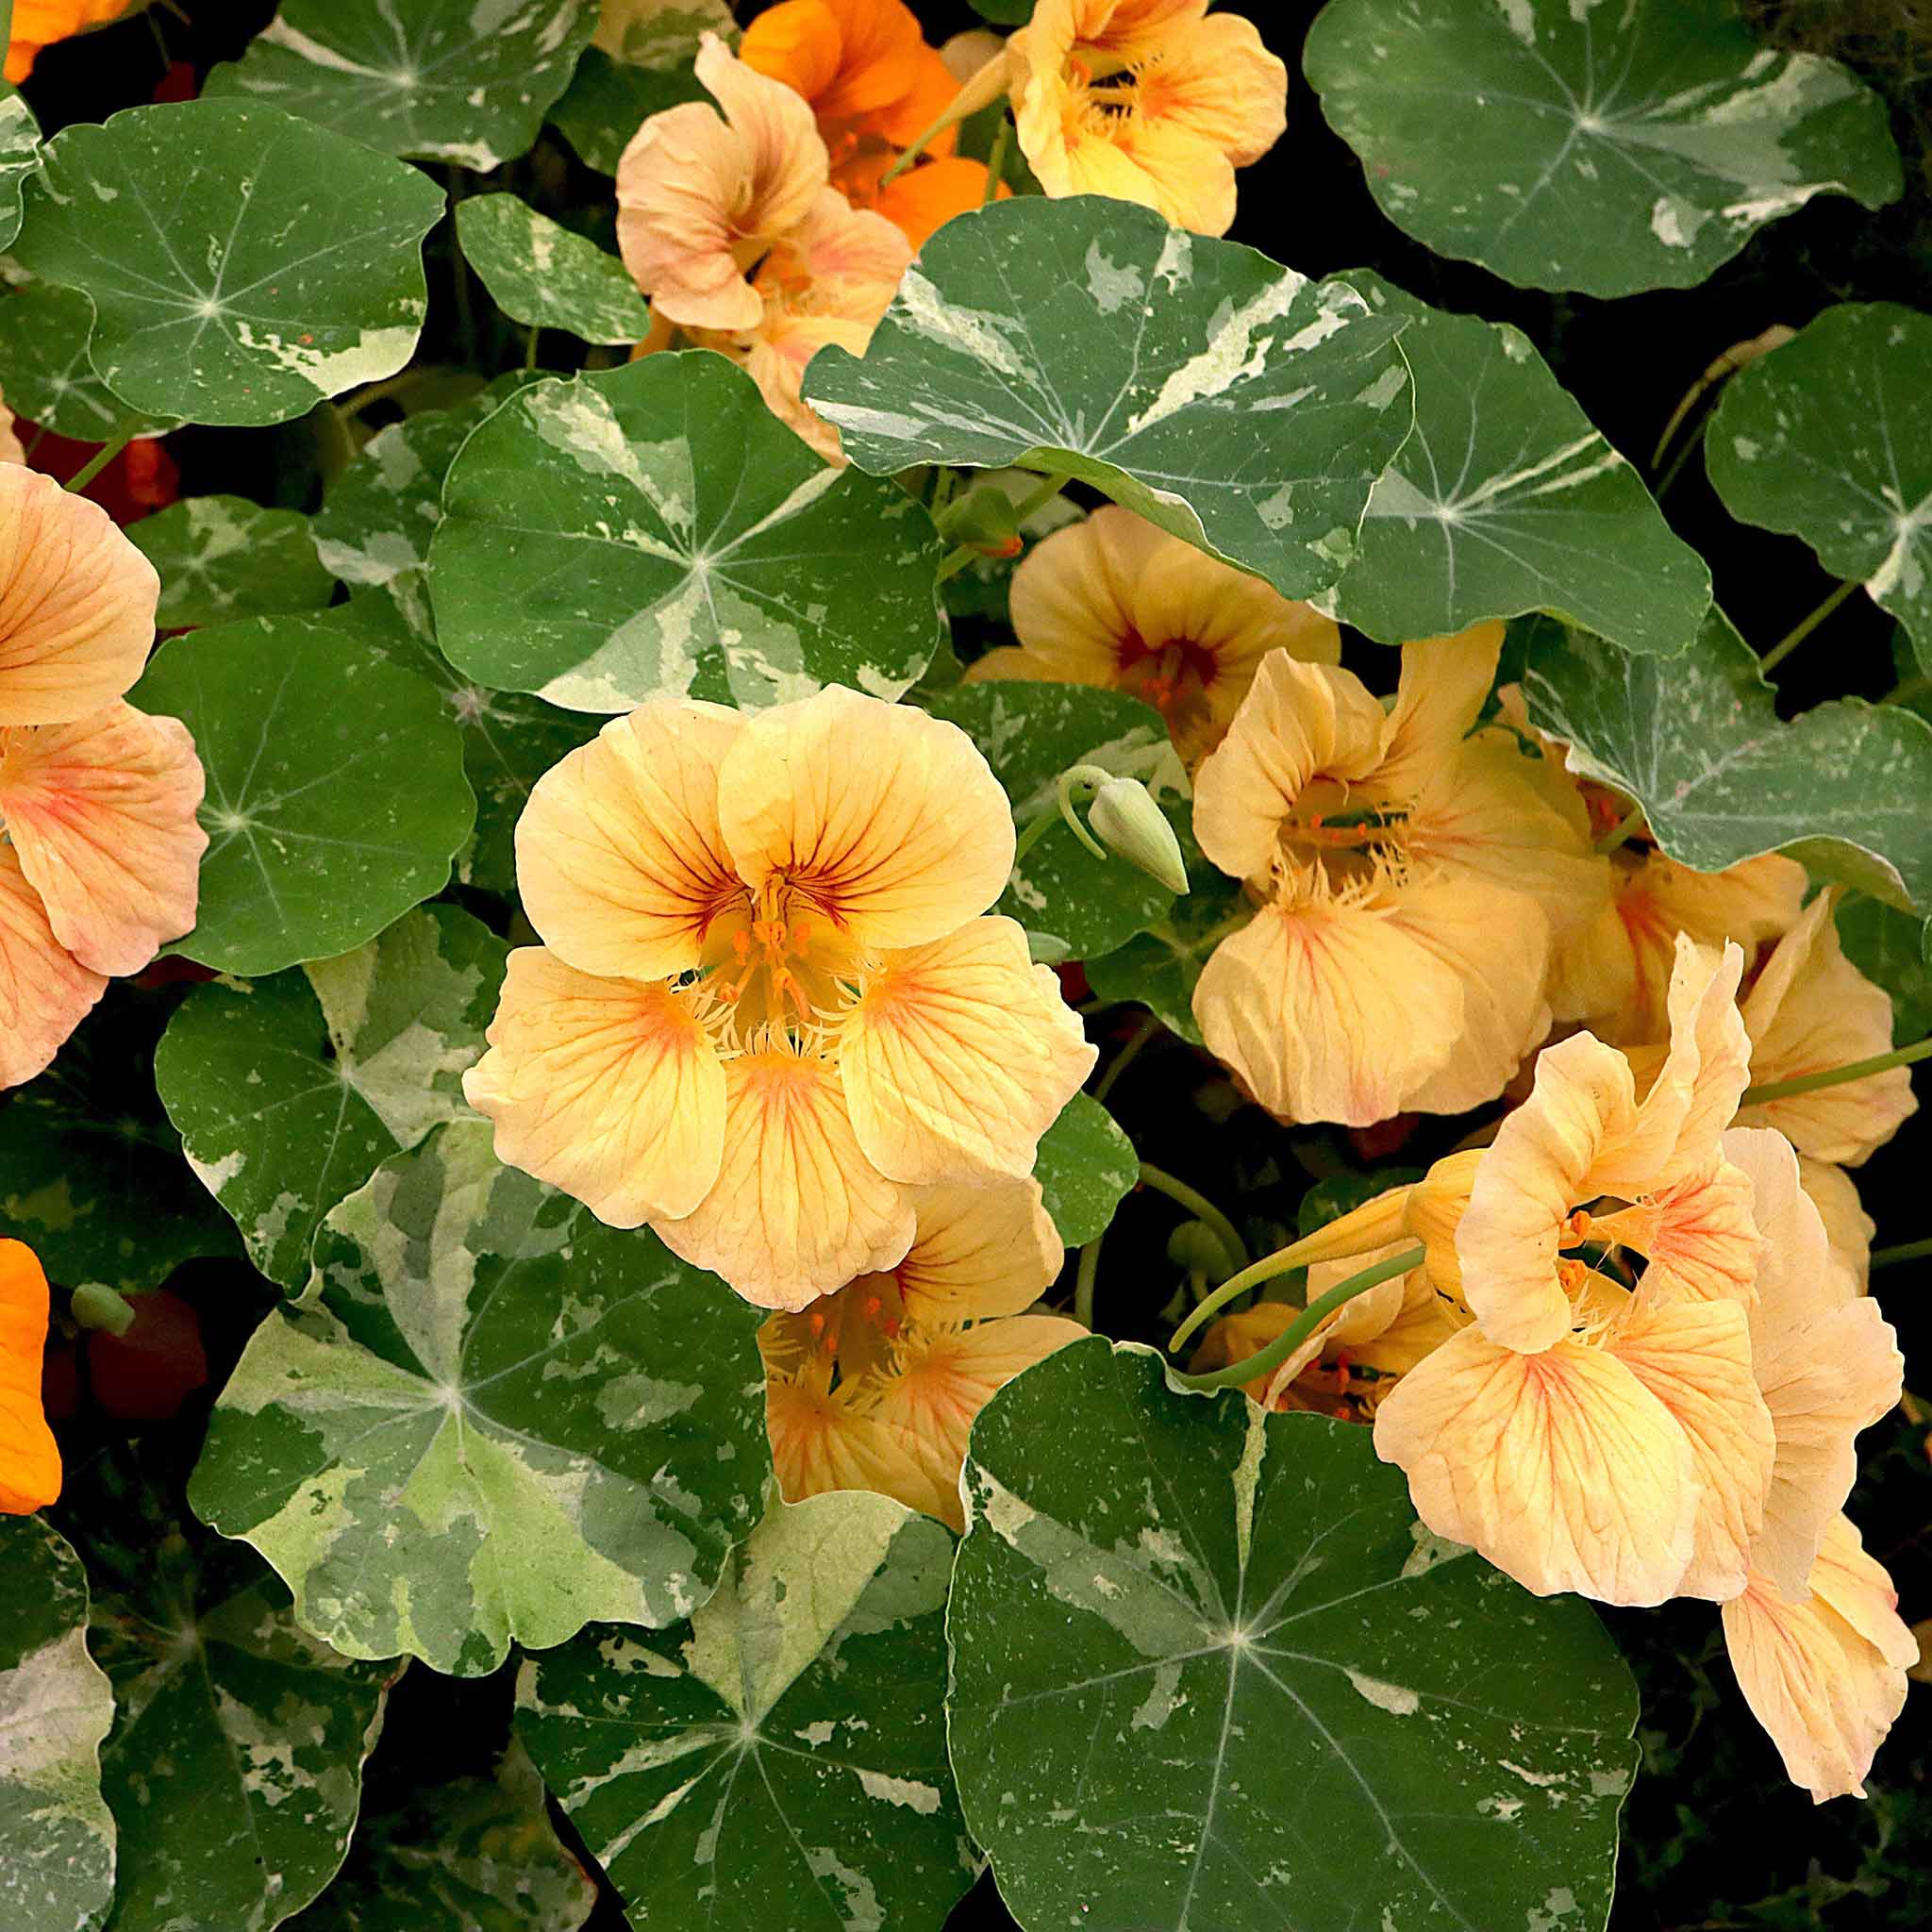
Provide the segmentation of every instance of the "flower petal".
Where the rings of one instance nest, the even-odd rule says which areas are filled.
[[[1024,930],[1007,918],[982,918],[930,944],[887,955],[844,1024],[840,1057],[855,1129],[868,1158],[893,1179],[912,1184],[1031,1174],[1040,1137],[1091,1073],[1097,1057],[1051,969],[1030,963]]]
[[[512,951],[500,1002],[487,1035],[491,1050],[464,1076],[465,1098],[494,1123],[497,1158],[573,1194],[609,1225],[626,1227],[691,1211],[712,1187],[724,1157],[726,1080],[710,1042],[690,1008],[663,984],[599,978],[584,974],[541,947]]]
[[[1707,1169],[1657,1194],[1647,1205],[1653,1226],[1641,1247],[1649,1261],[1642,1279],[1645,1300],[1660,1305],[1674,1300],[1730,1300],[1748,1307],[1758,1299],[1757,1278],[1765,1248],[1751,1175],[1715,1151]]]
[[[0,841],[0,1091],[19,1085],[41,1074],[106,990],[107,977],[81,965],[55,937],[40,896],[24,875],[15,847]]]
[[[1163,532],[1111,504],[1042,538],[1024,557],[1014,571],[1010,588],[1010,622],[1020,651],[1050,669],[1039,674],[1059,681],[1110,688],[1118,683],[1124,643],[1134,634],[1129,604],[1142,566]]]
[[[30,1513],[58,1500],[61,1487],[61,1465],[58,1446],[46,1422],[42,1396],[44,1351],[49,1328],[50,1295],[44,1274],[34,1252],[16,1240],[0,1239],[0,1515]]]
[[[953,1322],[1019,1314],[1033,1305],[1057,1278],[1064,1259],[1061,1240],[1044,1207],[1039,1183],[1030,1180],[979,1187],[941,1186],[922,1190],[914,1203],[918,1233],[895,1273],[908,1318],[922,1323]]]
[[[780,1492],[789,1503],[841,1490],[866,1490],[891,1496],[910,1507],[937,1517],[948,1507],[946,1492],[936,1481],[910,1434],[874,1419],[842,1391],[824,1392],[804,1383],[774,1377],[767,1381],[767,1424]]]
[[[1819,1211],[1827,1238],[1826,1277],[1834,1303],[1868,1293],[1872,1245],[1877,1224],[1862,1208],[1856,1183],[1841,1167],[1799,1158],[1800,1183]]]
[[[96,504],[61,489],[52,478],[12,464],[0,465],[0,726],[70,723],[119,699],[140,675],[152,645],[159,582],[153,566]]]

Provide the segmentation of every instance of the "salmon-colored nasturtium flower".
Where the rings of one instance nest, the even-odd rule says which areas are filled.
[[[1208,0],[1039,0],[1030,22],[1008,42],[1009,83],[1021,148],[1048,195],[1102,194],[1154,207],[1178,226],[1212,236],[1225,233],[1236,213],[1236,170],[1260,159],[1285,129],[1286,69],[1245,18],[1207,11]]]
[[[1115,505],[1046,536],[1023,560],[1011,578],[1010,613],[1017,644],[991,649],[968,670],[968,680],[1024,678],[1121,690],[1148,702],[1167,717],[1179,754],[1191,765],[1222,741],[1266,652],[1281,648],[1307,663],[1335,664],[1341,657],[1340,628],[1307,604],[1286,599],[1262,580],[1241,573]]]
[[[25,80],[32,70],[37,57],[44,46],[109,24],[145,5],[147,0],[14,0],[4,78],[16,85]]]
[[[1348,671],[1268,653],[1222,744],[1204,760],[1195,781],[1194,831],[1207,858],[1246,885],[1256,914],[1210,956],[1192,1001],[1208,1044],[1278,1118],[1367,1125],[1402,1110],[1458,1112],[1497,1095],[1551,1024],[1543,989],[1553,933],[1592,901],[1602,862],[1591,857],[1581,802],[1501,727],[1473,729],[1492,680],[1503,632],[1497,624],[1404,648],[1399,694],[1391,712]]]
[[[159,580],[151,565],[98,507],[16,465],[0,465],[0,1088],[19,1084],[40,1073],[104,991],[108,976],[135,973],[194,924],[199,858],[208,841],[195,818],[205,782],[191,737],[176,719],[148,717],[120,700],[138,676],[152,645]]]
[[[26,1514],[57,1501],[62,1485],[59,1453],[46,1422],[42,1396],[43,1358],[49,1325],[49,1288],[34,1252],[17,1240],[0,1239],[0,1514]]]
[[[874,1489],[963,1529],[958,1480],[972,1422],[993,1393],[1021,1371],[1088,1331],[1066,1318],[1026,1312],[1058,1274],[1063,1250],[1031,1180],[977,1188],[938,1187],[915,1194],[916,1237],[897,1266],[863,1275],[802,1312],[774,1316],[759,1333],[768,1373],[767,1413],[776,1472],[783,1494],[791,1501],[839,1489]]]
[[[914,1240],[916,1189],[936,1184],[983,1185],[1029,1175],[1039,1139],[1095,1060],[1049,969],[1030,964],[1024,932],[1010,920],[981,916],[1006,886],[1015,843],[1008,802],[981,755],[962,732],[918,710],[836,688],[752,716],[688,700],[657,700],[612,723],[538,782],[517,829],[519,890],[543,946],[513,953],[488,1054],[464,1082],[469,1101],[495,1122],[499,1156],[577,1196],[612,1225],[650,1224],[671,1248],[763,1307],[792,1308],[903,1259]]]

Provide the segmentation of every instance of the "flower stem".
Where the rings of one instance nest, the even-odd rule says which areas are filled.
[[[1055,824],[1058,823],[1058,813],[1054,810],[1041,810],[1019,831],[1016,840],[1013,865],[1016,872],[1023,859]]]
[[[1151,1014],[1144,1017],[1109,1065],[1093,1091],[1093,1099],[1103,1103],[1121,1075],[1159,1028],[1159,1023]]]
[[[1181,1374],[1174,1378],[1188,1388],[1209,1391],[1240,1387],[1270,1374],[1287,1360],[1332,1312],[1374,1288],[1423,1263],[1425,1250],[1419,1244],[1358,1272],[1310,1303],[1274,1341],[1257,1354],[1219,1371],[1197,1375]]]
[[[1932,1056],[1932,1036],[1915,1042],[1869,1058],[1746,1089],[1739,1103],[1740,1108],[1791,1098],[1861,1079],[1902,1066],[1907,1066]]]
[[[1932,1257],[1932,1239],[1896,1245],[1874,1251],[1870,1258],[1870,1267],[1876,1269],[1906,1262]]]
[[[1247,1267],[1249,1259],[1245,1245],[1231,1220],[1212,1203],[1188,1184],[1152,1164],[1143,1161],[1141,1165],[1141,1183],[1165,1194],[1210,1226],[1221,1240],[1237,1268]]]
[[[1861,587],[1857,581],[1848,581],[1839,585],[1823,602],[1765,653],[1759,660],[1760,673],[1767,674],[1776,667],[1855,591]]]
[[[1607,854],[1620,848],[1644,821],[1644,809],[1641,803],[1633,806],[1610,830],[1593,843],[1592,851],[1599,855]]]
[[[1065,474],[1056,473],[1044,476],[1039,485],[1014,507],[1015,525],[1024,526],[1025,521],[1059,494],[1069,479]],[[985,554],[974,545],[968,543],[957,546],[942,561],[936,574],[935,583],[946,581]]]
[[[1074,1319],[1091,1331],[1093,1327],[1095,1287],[1102,1235],[1097,1236],[1081,1249],[1075,1278],[1074,1311]]]
[[[1010,116],[1003,115],[995,134],[987,163],[987,180],[981,206],[988,206],[995,200],[1002,183],[1013,132],[1013,124]]]
[[[880,178],[879,189],[885,188],[915,163],[932,139],[1002,97],[1008,92],[1008,58],[1002,53],[990,59],[960,87],[942,112],[919,134]]]
[[[134,439],[131,431],[117,440],[103,445],[96,453],[64,486],[68,491],[76,493],[82,491],[124,451]]]

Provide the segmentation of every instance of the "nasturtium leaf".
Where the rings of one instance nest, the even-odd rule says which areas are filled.
[[[27,190],[27,219],[15,252],[31,274],[84,291],[95,310],[89,357],[104,383],[132,409],[208,424],[259,425],[280,423],[347,389],[394,374],[412,356],[427,306],[420,242],[442,211],[443,192],[420,171],[273,107],[224,99],[127,108],[103,125],[75,123],[49,142]]]
[[[308,1288],[313,1235],[325,1213],[367,1181],[384,1158],[421,1140],[434,1125],[467,1116],[460,1074],[481,1057],[508,948],[477,921],[451,907],[418,908],[352,954],[242,985],[208,985],[191,994],[171,1021],[156,1058],[157,1083],[193,1171],[233,1218],[259,1272],[294,1292]]]
[[[658,69],[616,60],[594,45],[585,51],[569,88],[550,110],[551,121],[588,168],[614,177],[624,150],[646,119],[674,106],[710,98],[697,80],[689,56],[681,66]]]
[[[240,1255],[235,1229],[183,1160],[181,1140],[153,1093],[150,1073],[164,1009],[156,996],[115,985],[43,1074],[0,1100],[0,1226],[32,1246],[52,1282],[70,1289],[99,1284],[125,1293],[154,1289],[190,1258]]]
[[[1035,1174],[1048,1212],[1067,1247],[1082,1246],[1099,1236],[1110,1223],[1121,1199],[1140,1182],[1140,1160],[1131,1142],[1101,1104],[1086,1093],[1075,1094],[1040,1141]]]
[[[92,1590],[92,1647],[115,1688],[114,1727],[102,1752],[102,1785],[119,1831],[112,1932],[181,1932],[186,1925],[229,1932],[267,1932],[311,1902],[341,1866],[356,1820],[363,1762],[375,1744],[394,1667],[351,1660],[308,1636],[291,1616],[287,1593],[252,1551],[209,1535],[150,1474],[137,1474],[102,1457],[72,1474],[60,1522],[83,1557]]]
[[[1462,1548],[1435,1540],[1414,1519],[1401,1473],[1377,1461],[1368,1429],[1304,1413],[1268,1413],[1232,1391],[1211,1400],[1172,1387],[1153,1352],[1095,1338],[1075,1342],[1006,1385],[976,1419],[963,1480],[970,1509],[947,1620],[954,1664],[948,1724],[965,1814],[1022,1924],[1136,1927],[1508,1927],[1601,1924],[1610,1902],[1618,1808],[1636,1770],[1634,1686],[1591,1610],[1577,1599],[1538,1600]]]
[[[31,280],[0,297],[0,358],[7,405],[22,418],[55,434],[86,442],[102,443],[128,434],[155,435],[177,425],[178,417],[150,418],[128,408],[95,375],[87,352],[93,310],[86,295],[50,281]]]
[[[598,46],[622,64],[662,71],[690,63],[697,53],[704,33],[715,33],[734,46],[739,37],[729,0],[603,0],[595,40]]]
[[[1563,390],[1528,339],[1515,328],[1429,308],[1369,271],[1351,271],[1347,278],[1375,311],[1407,318],[1400,342],[1413,379],[1416,430],[1374,486],[1360,532],[1358,554],[1334,592],[1338,615],[1382,642],[1401,642],[1457,632],[1478,622],[1544,609],[1582,624],[1627,651],[1672,654],[1689,644],[1710,604],[1710,573],[1701,558],[1673,533],[1639,475]]]
[[[1867,896],[1857,894],[1848,897],[1837,909],[1836,923],[1842,950],[1855,966],[1891,995],[1893,1010],[1893,1039],[1901,1042],[1916,1041],[1932,1031],[1932,924],[1923,916],[1904,912]]]
[[[577,1932],[596,1904],[597,1886],[558,1838],[549,1817],[544,1786],[523,1748],[512,1739],[493,1775],[458,1775],[440,1783],[399,1786],[383,1806],[374,1803],[383,1753],[371,1761],[368,1792],[342,1871],[314,1905],[289,1924],[289,1932]]]
[[[1174,230],[1157,212],[1108,197],[1014,198],[952,220],[920,252],[861,360],[836,347],[823,350],[807,372],[806,396],[841,431],[844,452],[858,467],[881,475],[930,462],[987,468],[1016,464],[1085,481],[1154,523],[1301,598],[1330,586],[1350,561],[1372,485],[1408,435],[1413,417],[1396,316],[1377,315],[1342,281],[1313,282],[1245,247]]]
[[[1872,209],[1898,197],[1903,179],[1883,101],[1831,60],[1765,48],[1739,21],[1727,0],[1331,0],[1307,33],[1303,65],[1329,123],[1362,160],[1370,192],[1394,225],[1440,254],[1474,260],[1516,284],[1611,297],[1654,287],[1690,288],[1737,253],[1756,228],[1824,192],[1843,192]]]
[[[175,641],[158,652],[131,696],[142,710],[180,718],[192,733],[208,783],[200,818],[211,840],[202,864],[197,925],[175,949],[206,965],[254,975],[353,949],[442,888],[475,822],[475,802],[462,773],[462,737],[440,692],[322,616],[221,625]]]
[[[1083,761],[1141,780],[1159,795],[1162,776],[1182,779],[1166,724],[1154,708],[1125,693],[1064,684],[1013,680],[962,685],[931,700],[930,708],[972,736],[1008,793],[1016,821],[1023,828],[1044,814],[1053,824],[1019,862],[996,909],[1026,927],[1058,936],[1076,958],[1107,953],[1164,917],[1175,896],[1145,873],[1120,858],[1094,858],[1059,817],[1055,783],[1066,768]]]
[[[841,1491],[774,1508],[734,1557],[715,1596],[686,1624],[660,1633],[603,1630],[523,1663],[518,1728],[549,1786],[621,1892],[653,1924],[701,1924],[713,1932],[754,1932],[781,1922],[787,1932],[937,1932],[978,1869],[961,1827],[948,1765],[942,1703],[947,1668],[942,1623],[954,1546],[944,1526],[870,1491]]]
[[[1713,872],[1774,849],[1894,903],[1932,912],[1932,724],[1905,709],[1849,698],[1829,702],[1783,724],[1754,653],[1715,608],[1690,650],[1669,660],[1632,657],[1547,618],[1530,621],[1524,689],[1532,723],[1570,744],[1569,768],[1625,791],[1643,807],[1651,831],[1665,853],[1698,871]]]
[[[392,156],[446,161],[483,173],[522,155],[533,144],[548,107],[564,89],[595,25],[597,0],[283,0],[275,19],[250,42],[242,59],[213,68],[203,93],[264,101]]]
[[[1205,1043],[1192,1010],[1193,994],[1202,973],[1217,943],[1243,922],[1241,887],[1194,854],[1190,852],[1190,893],[1174,900],[1166,919],[1114,951],[1083,961],[1091,991],[1103,1001],[1143,1004],[1165,1026],[1198,1047]],[[1183,838],[1184,854],[1191,841]]]
[[[99,1747],[114,1720],[113,1690],[88,1649],[89,1591],[80,1560],[70,1545],[40,1516],[0,1516],[0,1932],[92,1932],[113,1894],[115,1821],[101,1791]]]
[[[1712,486],[1732,513],[1742,521],[1802,538],[1834,575],[1861,580],[1871,596],[1904,624],[1922,663],[1932,659],[1932,317],[1896,304],[1842,305],[1827,309],[1789,342],[1741,370],[1726,386],[1706,433],[1706,462]]]
[[[592,344],[623,344],[640,341],[652,326],[649,308],[619,258],[509,193],[473,196],[458,206],[457,227],[462,252],[503,313],[526,326],[558,328]]]
[[[472,434],[450,467],[428,569],[440,644],[451,660],[484,685],[537,693],[571,709],[613,712],[655,697],[688,696],[758,708],[840,683],[891,699],[917,678],[941,636],[934,583],[942,550],[924,507],[897,486],[827,465],[772,414],[749,375],[711,351],[657,354],[615,370],[523,388]]]
[[[563,1642],[593,1618],[660,1626],[691,1613],[715,1588],[731,1546],[756,1523],[770,1465],[756,1311],[712,1277],[675,1259],[650,1233],[608,1229],[574,1200],[495,1160],[488,1124],[449,1126],[418,1150],[392,1157],[323,1224],[308,1303],[261,1324],[218,1403],[190,1496],[205,1521],[257,1546],[294,1591],[298,1616],[318,1636],[353,1657],[415,1655],[444,1673],[474,1676],[495,1669],[513,1640],[537,1649]]]
[[[211,625],[229,620],[324,608],[331,602],[335,579],[318,559],[308,518],[295,510],[262,508],[236,496],[211,495],[185,499],[130,525],[129,538],[153,563],[162,581],[157,622],[164,629]]]
[[[0,88],[0,251],[11,247],[19,233],[23,218],[23,183],[38,165],[40,151],[40,130],[32,110],[17,90],[9,85]]]

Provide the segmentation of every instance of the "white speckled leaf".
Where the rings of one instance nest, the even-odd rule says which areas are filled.
[[[131,409],[105,386],[93,370],[87,351],[93,309],[85,294],[52,282],[32,280],[0,298],[0,377],[8,406],[27,422],[75,441],[99,444],[131,432],[150,436],[176,426],[179,418],[151,418]]]
[[[193,1171],[234,1218],[255,1266],[291,1291],[308,1288],[312,1237],[324,1215],[369,1178],[383,1158],[420,1141],[434,1125],[470,1116],[460,1091],[460,1074],[480,1057],[504,973],[508,946],[471,916],[441,905],[418,908],[352,954],[250,983],[197,988],[175,1011],[156,1056],[156,1081]]]
[[[1376,1461],[1368,1429],[1304,1413],[1267,1414],[1237,1392],[1210,1400],[1172,1388],[1153,1352],[1095,1338],[1074,1343],[1008,1384],[976,1419],[963,1479],[970,1510],[947,1620],[953,1660],[949,1734],[969,1827],[991,1854],[1003,1893],[1022,1924],[1208,1932],[1239,1925],[1583,1932],[1603,1923],[1611,1894],[1618,1809],[1637,1768],[1635,1686],[1589,1607],[1574,1599],[1541,1601],[1416,1523],[1400,1472]]]
[[[1245,904],[1241,885],[1206,861],[1187,830],[1180,841],[1189,868],[1191,892],[1175,900],[1166,920],[1110,953],[1084,961],[1091,991],[1101,1000],[1144,1006],[1170,1030],[1198,1046],[1205,1044],[1192,1009],[1193,994],[1205,965],[1222,938],[1242,915]]]
[[[31,108],[12,85],[0,86],[0,249],[10,248],[20,231],[23,216],[23,184],[39,163],[40,129]]]
[[[1701,558],[1673,533],[1640,477],[1560,386],[1527,338],[1512,327],[1433,309],[1365,269],[1346,277],[1377,310],[1409,318],[1400,341],[1415,385],[1416,430],[1372,493],[1357,558],[1335,592],[1338,615],[1383,642],[1401,642],[1457,632],[1481,621],[1545,609],[1585,625],[1627,650],[1669,655],[1689,644],[1710,603],[1710,573]]]
[[[621,63],[647,69],[667,70],[693,60],[705,32],[716,33],[735,46],[739,35],[729,0],[602,0],[595,38],[596,45]]]
[[[827,465],[770,413],[750,375],[710,351],[654,355],[619,369],[522,389],[468,439],[450,469],[429,561],[430,591],[441,643],[452,660],[484,685],[537,693],[569,709],[613,712],[655,697],[688,695],[751,708],[804,696],[831,682],[894,698],[923,671],[941,635],[933,580],[943,551],[922,505],[897,486]]]
[[[1897,198],[1903,179],[1883,101],[1833,61],[1765,48],[1737,19],[1730,0],[1331,0],[1308,32],[1303,63],[1328,122],[1363,161],[1368,188],[1391,221],[1438,253],[1474,260],[1518,285],[1615,296],[1653,287],[1692,287],[1738,252],[1757,228],[1824,192],[1843,192],[1872,208]]]
[[[242,59],[215,67],[204,93],[265,101],[393,156],[441,160],[485,172],[523,154],[533,144],[546,110],[566,86],[596,23],[597,0],[285,0],[273,22],[252,41]]]
[[[104,125],[74,124],[48,143],[27,191],[27,219],[15,252],[33,275],[84,291],[95,309],[89,357],[99,376],[129,408],[207,424],[263,426],[305,413],[318,401],[399,371],[413,354],[427,305],[420,242],[442,211],[443,192],[420,171],[267,105],[206,100],[125,109]]]
[[[294,1622],[286,1592],[252,1551],[211,1536],[178,1505],[178,1488],[102,1457],[72,1474],[61,1523],[82,1556],[92,1592],[92,1647],[114,1686],[114,1725],[102,1753],[102,1785],[119,1831],[111,1932],[268,1932],[311,1901],[340,1868],[356,1820],[364,1761],[375,1745],[394,1668],[349,1660],[313,1639]]]
[[[101,1791],[99,1747],[113,1721],[113,1695],[108,1678],[88,1653],[88,1585],[77,1555],[42,1518],[0,1516],[0,1932],[91,1932],[113,1893],[115,1824]]]
[[[463,254],[505,315],[526,325],[562,329],[591,344],[629,344],[643,339],[651,327],[649,308],[619,258],[531,208],[515,194],[498,193],[469,197],[457,208],[457,229]]]
[[[1895,304],[1845,305],[1828,308],[1791,341],[1741,371],[1728,383],[1705,436],[1707,465],[1712,485],[1732,514],[1748,523],[1801,537],[1833,575],[1861,581],[1872,597],[1903,623],[1921,664],[1932,663],[1932,317]]]
[[[1077,1247],[1096,1238],[1110,1223],[1121,1199],[1139,1183],[1140,1161],[1131,1142],[1101,1104],[1085,1092],[1075,1094],[1041,1139],[1035,1170],[1046,1208],[1066,1247]]]
[[[564,1649],[525,1660],[519,1686],[519,1731],[552,1790],[641,1923],[701,1925],[722,1932],[937,1932],[978,1869],[961,1825],[948,1765],[942,1707],[947,1666],[942,1624],[954,1544],[944,1527],[880,1495],[848,1491],[774,1507],[735,1557],[717,1593],[689,1623],[658,1634],[590,1631]]]
[[[587,167],[613,175],[624,149],[645,119],[681,102],[709,99],[694,75],[693,65],[703,33],[714,32],[734,48],[740,36],[727,0],[602,0],[594,43],[585,51],[569,87],[552,110],[551,119]]]
[[[1402,319],[1375,314],[1341,281],[1312,282],[1248,248],[1175,230],[1150,208],[1090,195],[1044,202],[1019,197],[953,220],[924,246],[861,359],[829,346],[808,368],[805,394],[838,427],[851,461],[878,475],[937,461],[988,469],[1015,463],[1084,480],[1165,529],[1304,598],[1331,585],[1350,560],[1372,484],[1408,435],[1413,419],[1406,367],[1395,344]]]
[[[325,616],[275,622],[253,620],[202,630],[163,646],[130,696],[142,709],[181,719],[192,733],[208,780],[200,819],[211,841],[202,862],[197,925],[174,950],[220,970],[252,975],[350,950],[441,889],[475,824],[475,801],[462,773],[463,746],[456,721],[436,690]]]
[[[1023,826],[1043,812],[1054,824],[1021,860],[996,909],[1035,932],[1050,933],[1065,942],[1071,957],[1083,958],[1109,951],[1164,917],[1176,900],[1160,883],[1120,858],[1095,858],[1059,819],[1055,785],[1062,771],[1082,760],[1143,781],[1159,800],[1187,800],[1186,782],[1161,714],[1136,698],[1120,692],[1070,685],[1014,680],[962,685],[933,699],[928,708],[963,729],[974,740],[1008,795],[1017,823]]]
[[[1774,849],[1896,904],[1932,910],[1932,725],[1907,709],[1851,698],[1829,702],[1783,724],[1755,655],[1715,608],[1690,650],[1671,660],[1634,658],[1548,619],[1532,620],[1523,686],[1535,724],[1570,743],[1571,769],[1619,787],[1642,804],[1652,831],[1666,853],[1697,870],[1715,871]]]
[[[715,1588],[729,1550],[756,1522],[769,1466],[757,1312],[710,1276],[674,1259],[652,1234],[608,1229],[576,1203],[495,1159],[485,1123],[449,1126],[417,1151],[392,1157],[324,1223],[306,1306],[264,1322],[219,1400],[190,1495],[203,1518],[257,1546],[291,1585],[306,1626],[350,1656],[409,1654],[455,1675],[485,1674],[502,1662],[512,1640],[539,1649],[563,1642],[593,1618],[660,1626],[691,1613]]]
[[[1932,1030],[1932,920],[1901,911],[1863,894],[1849,895],[1837,909],[1836,922],[1843,952],[1855,965],[1890,995],[1893,1008],[1893,1039],[1901,1044],[1920,1040]]]
[[[319,1901],[290,1924],[290,1932],[574,1932],[588,1918],[598,1897],[595,1883],[559,1840],[550,1820],[544,1788],[525,1751],[512,1739],[492,1776],[457,1776],[444,1783],[419,1788],[420,1759],[411,1766],[408,1787],[393,1790],[391,1802],[378,1808],[375,1802],[386,1754],[379,1751],[370,1769],[369,1790],[345,1866]]]
[[[295,510],[262,508],[237,496],[211,495],[185,499],[131,525],[128,537],[155,566],[162,581],[157,622],[161,629],[188,628],[251,617],[323,608],[330,603],[335,580],[318,559],[308,518]]]

